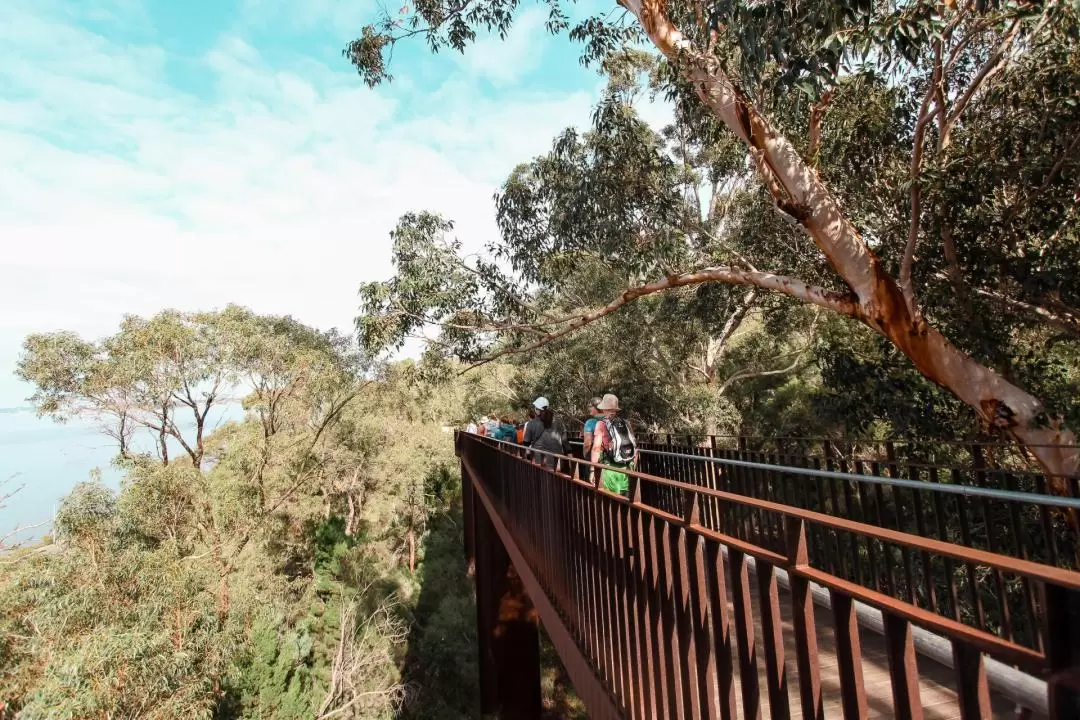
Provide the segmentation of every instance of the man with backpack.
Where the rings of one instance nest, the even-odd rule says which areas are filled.
[[[629,424],[625,419],[619,416],[619,398],[612,394],[605,394],[596,406],[603,414],[594,428],[591,457],[591,462],[610,466],[602,471],[601,480],[605,489],[624,495],[628,495],[629,479],[625,472],[621,472],[617,469],[633,469],[637,459],[637,451],[636,442]]]

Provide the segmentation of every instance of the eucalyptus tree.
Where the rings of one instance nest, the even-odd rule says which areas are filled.
[[[78,416],[95,418],[117,442],[121,458],[133,456],[132,439],[138,429],[152,432],[161,463],[170,463],[168,440],[176,440],[196,468],[202,466],[207,417],[235,376],[227,346],[209,315],[165,311],[150,319],[129,316],[124,319],[117,334],[98,341],[87,341],[71,331],[28,335],[17,369],[18,377],[35,385],[35,393],[30,399],[38,413],[62,421]],[[185,421],[190,421],[193,430],[186,432]]]
[[[1047,390],[1075,387],[1076,329],[1080,291],[1074,274],[1077,258],[1078,88],[1077,10],[1071,2],[876,2],[865,0],[779,2],[621,0],[623,15],[607,12],[571,26],[558,0],[548,0],[548,30],[582,41],[584,62],[602,62],[629,47],[649,43],[660,59],[660,81],[705,144],[713,144],[720,128],[740,145],[774,211],[766,226],[784,220],[776,241],[810,239],[814,249],[800,263],[786,264],[769,241],[724,258],[694,258],[690,268],[622,256],[630,272],[622,291],[587,311],[556,314],[537,306],[527,265],[501,274],[495,264],[462,269],[453,244],[439,257],[460,276],[431,280],[432,287],[405,280],[421,261],[407,253],[399,255],[397,288],[367,289],[366,307],[396,312],[397,299],[435,290],[446,343],[488,358],[540,348],[647,296],[678,288],[717,282],[786,296],[858,321],[904,355],[922,375],[952,393],[988,425],[1024,443],[1054,479],[1077,472],[1078,457],[1064,408],[1054,412],[1020,383]],[[480,29],[506,33],[519,6],[505,0],[460,3],[424,2],[368,27],[344,51],[370,85],[390,78],[386,55],[400,39],[421,35],[431,48],[465,50]],[[663,229],[673,220],[666,197],[651,198],[648,187],[625,186],[657,232],[650,236],[623,234],[623,249],[666,241]],[[887,130],[882,147],[861,147],[859,122],[830,128],[830,119],[843,103],[855,114],[881,115]],[[390,341],[434,319],[429,314],[416,321],[361,322],[368,339]],[[416,215],[405,217],[394,239],[446,231],[439,219]],[[1019,353],[996,348],[1051,344],[1056,348],[1044,362],[1010,363]],[[966,332],[965,320],[989,310],[1007,321]],[[461,287],[472,287],[478,300],[462,307],[450,300]],[[604,212],[613,190],[597,188],[596,209]],[[588,234],[588,218],[570,218]]]

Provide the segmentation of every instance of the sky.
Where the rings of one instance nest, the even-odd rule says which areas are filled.
[[[351,329],[360,282],[390,277],[390,231],[402,212],[431,209],[453,219],[465,246],[477,249],[496,235],[492,197],[513,166],[544,152],[562,128],[587,125],[603,82],[595,71],[578,66],[579,47],[545,33],[541,8],[526,4],[506,41],[484,36],[462,56],[449,50],[432,57],[419,41],[395,51],[392,84],[369,90],[340,52],[378,12],[377,2],[321,0],[3,0],[0,4],[0,307],[0,407],[22,406],[32,390],[12,375],[22,341],[28,333],[70,329],[92,339],[114,332],[125,314],[150,315],[162,309],[209,310],[234,302],[264,313],[287,314],[321,328]],[[614,4],[595,4],[571,8],[579,17]],[[660,124],[664,108],[643,110]]]

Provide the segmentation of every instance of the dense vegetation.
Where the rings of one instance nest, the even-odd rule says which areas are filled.
[[[1076,453],[1065,447],[1080,419],[1080,111],[1080,20],[1068,2],[626,2],[628,14],[592,17],[569,31],[608,82],[594,116],[555,138],[551,150],[514,168],[495,199],[500,238],[480,257],[466,255],[449,219],[419,210],[402,217],[392,235],[395,277],[362,286],[356,340],[240,309],[126,319],[115,336],[92,342],[66,332],[29,336],[18,373],[36,386],[35,407],[48,416],[94,418],[115,441],[125,480],[118,494],[93,481],[77,486],[58,512],[54,544],[2,557],[0,572],[0,717],[41,718],[455,718],[475,713],[474,608],[462,561],[458,477],[445,427],[485,413],[519,413],[537,393],[575,415],[590,396],[614,391],[637,422],[663,431],[861,438],[1007,436],[1032,445],[1033,461],[1056,473],[1076,468]],[[418,3],[365,31],[345,52],[370,84],[389,77],[383,56],[398,39],[422,34],[433,48],[466,49],[479,29],[506,30],[518,4],[501,0]],[[671,100],[674,121],[660,131],[645,124],[635,108],[649,95]],[[375,360],[414,336],[428,340],[422,360],[390,363]],[[211,419],[228,396],[242,398],[244,419],[213,428]],[[557,1],[549,0],[553,33],[570,29]]]
[[[33,401],[42,411],[59,417],[95,417],[117,442],[117,461],[127,474],[118,495],[96,481],[79,483],[57,512],[54,545],[4,556],[0,574],[0,694],[7,714],[25,718],[351,718],[389,717],[402,708],[410,717],[468,717],[473,706],[475,613],[462,559],[458,477],[445,422],[462,419],[465,396],[484,397],[473,381],[447,382],[435,390],[417,383],[422,366],[409,362],[381,366],[363,362],[350,342],[285,318],[258,316],[233,306],[220,313],[163,313],[151,319],[128,318],[117,334],[95,343],[64,333],[29,337],[19,373],[40,388]],[[227,392],[242,394],[245,417],[210,432],[207,416]]]

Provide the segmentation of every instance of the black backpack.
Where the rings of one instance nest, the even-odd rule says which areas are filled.
[[[632,430],[624,418],[616,416],[605,420],[608,430],[608,435],[610,443],[610,448],[606,450],[606,454],[610,456],[610,464],[617,465],[627,465],[634,460],[636,449],[636,444]]]

